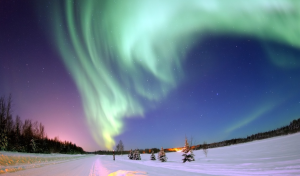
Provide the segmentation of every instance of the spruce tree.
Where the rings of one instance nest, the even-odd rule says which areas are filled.
[[[128,155],[128,157],[131,161],[133,158],[133,153],[132,149],[131,149]]]
[[[10,98],[7,105],[3,97],[0,97],[0,150],[6,150],[8,145],[8,138],[7,121],[9,115],[10,117],[10,106],[11,108]]]
[[[152,153],[150,157],[151,160],[156,160],[156,158],[154,154],[154,151],[152,149]]]
[[[134,154],[133,159],[136,160],[141,160],[140,154],[138,149],[137,148],[134,152]]]
[[[158,155],[158,159],[162,162],[166,162],[168,158],[167,158],[163,148],[162,146],[161,149]]]
[[[185,140],[185,145],[182,151],[183,152],[185,153],[181,156],[184,156],[183,160],[182,158],[184,164],[186,161],[192,162],[190,161],[195,161],[193,152],[191,148],[188,143],[187,138]]]
[[[189,148],[189,144],[186,137],[185,140],[185,146],[183,147],[182,152],[186,153],[189,149],[190,147]]]
[[[8,145],[8,140],[7,136],[6,129],[1,129],[0,132],[0,150],[6,150],[6,148]]]
[[[33,138],[30,140],[30,144],[32,148],[33,153],[34,152],[36,152],[37,148],[35,140]]]

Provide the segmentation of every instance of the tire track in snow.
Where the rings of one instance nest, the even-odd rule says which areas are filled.
[[[100,161],[98,157],[95,162],[94,162],[89,174],[89,176],[102,176],[106,175],[105,176],[109,174],[109,171],[104,167],[103,166]]]

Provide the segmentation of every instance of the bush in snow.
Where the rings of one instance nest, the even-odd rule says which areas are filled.
[[[159,153],[158,154],[158,159],[162,162],[166,162],[168,158],[167,158],[163,148],[162,146],[161,149]]]
[[[151,160],[156,160],[156,158],[154,154],[154,151],[152,151],[152,153],[150,157]]]

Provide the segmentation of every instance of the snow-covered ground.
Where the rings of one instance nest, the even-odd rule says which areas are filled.
[[[163,163],[157,160],[152,162],[150,159],[150,154],[141,154],[142,160],[138,161],[128,159],[127,155],[117,156],[114,162],[112,156],[98,155],[66,155],[56,154],[52,155],[32,154],[25,154],[9,152],[1,152],[0,156],[0,172],[5,173],[2,175],[13,176],[32,176],[45,175],[74,176],[123,175],[131,176],[142,175],[165,176],[177,176],[182,175],[186,176],[201,175],[252,175],[300,175],[300,133],[278,137],[241,144],[212,149],[208,149],[208,154],[206,158],[202,150],[198,151],[194,151],[196,161],[188,163],[182,163],[182,153],[166,153],[168,158],[168,162]]]

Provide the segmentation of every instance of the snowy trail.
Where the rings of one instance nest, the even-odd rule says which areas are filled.
[[[35,167],[28,167],[23,170],[11,173],[2,174],[9,176],[34,176],[43,175],[48,176],[52,175],[61,176],[115,176],[119,175],[136,176],[143,176],[147,175],[152,176],[165,176],[170,175],[174,176],[217,175],[255,176],[256,175],[300,175],[300,133],[290,135],[277,137],[241,144],[211,149],[208,150],[208,155],[206,158],[202,150],[198,151],[194,151],[196,161],[188,163],[182,163],[182,153],[167,153],[168,161],[163,163],[157,160],[152,162],[150,159],[150,154],[141,154],[142,161],[131,160],[125,155],[121,156],[117,155],[115,162],[111,155],[84,155],[80,156],[64,155],[56,155],[61,156],[66,159],[47,162],[35,163]],[[36,157],[36,154],[21,154],[23,155]],[[6,155],[15,155],[17,154],[7,152]],[[5,169],[13,166],[4,166]]]

